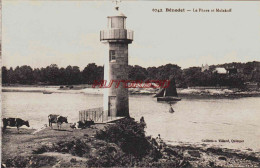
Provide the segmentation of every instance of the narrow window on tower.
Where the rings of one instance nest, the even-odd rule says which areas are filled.
[[[110,50],[109,53],[109,61],[111,62],[115,62],[116,61],[115,50]]]
[[[123,21],[124,29],[126,29],[126,21],[124,17]]]

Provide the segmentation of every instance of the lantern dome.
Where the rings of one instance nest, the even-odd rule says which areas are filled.
[[[100,33],[100,41],[105,42],[114,42],[127,43],[131,43],[133,40],[133,31],[131,30],[126,29],[126,19],[127,17],[120,11],[118,6],[115,6],[115,7],[111,15],[107,16],[107,29],[105,30],[101,30]]]
[[[112,13],[107,17],[122,17],[126,18],[126,16],[120,11],[118,6],[116,6]]]

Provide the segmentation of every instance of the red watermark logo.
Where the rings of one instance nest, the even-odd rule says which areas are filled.
[[[170,80],[148,80],[144,82],[141,80],[113,80],[109,81],[105,80],[98,80],[100,81],[95,80],[92,86],[92,88],[111,88],[113,85],[116,89],[117,88],[121,85],[120,84],[125,88],[168,88],[170,83]]]

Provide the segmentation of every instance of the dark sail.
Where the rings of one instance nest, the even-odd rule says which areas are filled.
[[[165,93],[166,91],[165,96],[171,96],[178,97],[177,90],[176,91],[176,86],[174,78],[173,77],[170,81],[169,87],[167,89],[166,87]]]
[[[164,88],[160,90],[159,91],[154,97],[163,97],[164,96],[165,88]]]

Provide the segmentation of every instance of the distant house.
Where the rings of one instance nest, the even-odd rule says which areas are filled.
[[[228,67],[230,68],[226,68],[227,72],[229,75],[235,74],[239,73],[238,72],[237,68],[233,67]]]
[[[205,67],[202,63],[201,72],[207,71],[205,70],[209,70],[209,68],[208,64],[205,65]]]
[[[214,70],[212,71],[217,73],[220,74],[227,74],[227,70],[225,68],[219,67]]]

